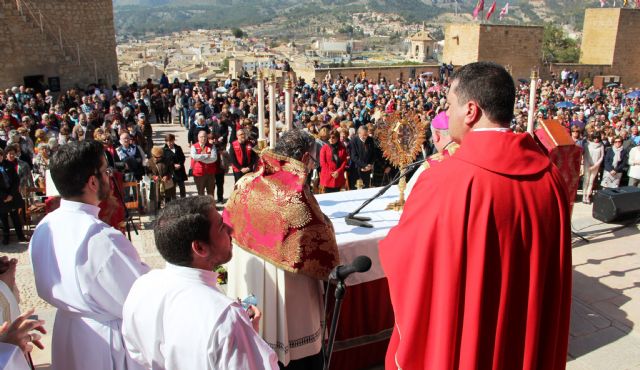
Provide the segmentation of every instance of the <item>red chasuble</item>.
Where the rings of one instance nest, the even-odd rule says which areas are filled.
[[[323,214],[315,198],[306,185],[306,168],[302,162],[266,150],[261,153],[260,167],[256,172],[245,175],[237,184],[223,212],[223,220],[233,228],[232,236],[236,244],[247,251],[264,259],[280,268],[290,272],[303,274],[316,279],[324,280],[339,262],[339,254],[331,221]]]
[[[413,189],[399,223],[380,244],[380,259],[388,280],[396,324],[386,357],[386,368],[445,370],[454,369],[565,369],[570,313],[572,271],[569,203],[561,175],[529,135],[490,131],[468,133],[456,154],[443,163],[426,170]]]

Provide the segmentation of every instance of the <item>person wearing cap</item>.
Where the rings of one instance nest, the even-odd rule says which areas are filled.
[[[449,129],[448,118],[444,110],[435,116],[431,123],[432,140],[437,152],[428,158],[415,172],[407,185],[405,192],[407,199],[411,191],[421,175],[426,169],[431,167],[436,164],[441,162],[453,155],[459,147],[459,144],[453,141],[449,133]]]
[[[159,205],[162,198],[166,204],[176,198],[176,185],[173,179],[175,170],[173,164],[173,163],[169,157],[165,155],[163,147],[155,146],[151,150],[151,156],[147,165],[152,175],[157,187],[159,196],[157,200]]]

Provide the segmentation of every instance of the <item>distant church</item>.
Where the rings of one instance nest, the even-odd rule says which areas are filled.
[[[410,38],[410,46],[406,58],[409,61],[411,61],[423,63],[429,61],[436,61],[435,54],[436,41],[432,39],[428,32],[423,29],[411,37]]]

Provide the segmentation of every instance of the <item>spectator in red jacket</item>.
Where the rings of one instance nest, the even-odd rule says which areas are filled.
[[[347,163],[347,152],[345,147],[340,141],[340,135],[337,130],[332,130],[329,135],[329,144],[323,146],[320,152],[320,165],[321,169],[320,176],[320,186],[324,187],[324,192],[337,192],[344,186],[345,180],[345,170]]]

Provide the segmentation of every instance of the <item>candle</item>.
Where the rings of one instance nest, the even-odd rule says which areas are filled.
[[[536,105],[536,84],[538,77],[537,71],[533,69],[531,74],[530,89],[530,98],[529,103],[527,131],[529,134],[533,136],[534,122],[534,116]]]
[[[257,89],[258,111],[258,122],[259,138],[259,142],[265,142],[266,138],[265,136],[264,123],[264,113],[265,108],[264,103],[265,105],[264,96],[264,77],[262,71],[258,72]]]
[[[272,73],[269,78],[269,96],[268,94],[269,102],[269,125],[270,129],[269,134],[269,145],[271,149],[274,149],[276,144],[276,138],[277,134],[276,129],[276,84],[275,75]]]
[[[285,83],[285,112],[286,130],[293,130],[293,115],[292,108],[293,88],[293,84],[289,78]]]

